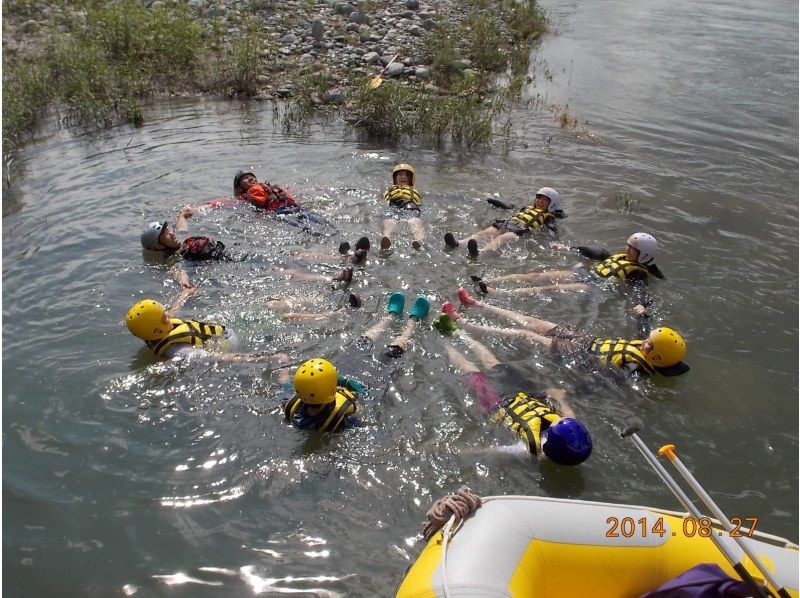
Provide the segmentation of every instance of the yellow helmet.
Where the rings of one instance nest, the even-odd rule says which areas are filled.
[[[676,331],[667,327],[661,327],[652,331],[649,336],[652,347],[650,351],[645,355],[646,360],[652,365],[663,367],[667,367],[672,366],[680,362],[685,355],[686,351],[686,343]]]
[[[327,360],[320,358],[313,358],[300,365],[294,377],[294,385],[297,395],[303,402],[311,404],[325,404],[333,400],[337,385],[338,373],[334,365]]]
[[[147,341],[160,339],[169,331],[169,327],[164,324],[165,307],[160,303],[150,299],[137,302],[128,312],[126,316],[126,326],[133,335],[143,340]]]
[[[392,177],[393,183],[395,182],[397,173],[404,170],[410,172],[410,183],[413,187],[416,175],[414,168],[410,164],[404,163],[399,163],[394,169],[392,173]]]

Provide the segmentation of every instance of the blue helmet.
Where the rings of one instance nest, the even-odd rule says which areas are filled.
[[[541,440],[543,452],[549,459],[558,464],[571,466],[580,464],[590,456],[592,451],[592,441],[588,431],[581,422],[572,418],[562,418],[543,432]]]

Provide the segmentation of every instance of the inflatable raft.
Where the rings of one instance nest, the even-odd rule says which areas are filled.
[[[484,498],[484,505],[457,528],[444,527],[433,536],[417,560],[409,569],[397,592],[398,598],[447,597],[468,598],[509,596],[520,597],[636,597],[654,589],[700,563],[715,563],[734,578],[736,574],[707,534],[714,533],[730,546],[756,580],[762,581],[763,577],[727,532],[709,520],[698,521],[684,513],[646,507],[537,497],[508,496]],[[739,531],[757,556],[793,596],[798,596],[798,547],[787,540],[755,531],[748,539],[749,529],[744,525]]]

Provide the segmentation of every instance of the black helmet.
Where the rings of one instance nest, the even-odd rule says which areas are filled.
[[[239,180],[244,176],[248,174],[255,176],[254,173],[242,170],[238,170],[235,175],[233,183],[233,189],[235,194],[239,185]]]

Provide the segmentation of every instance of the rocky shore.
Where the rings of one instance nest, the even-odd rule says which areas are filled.
[[[531,43],[545,27],[545,16],[534,0],[519,2],[512,0],[423,1],[419,0],[286,0],[188,0],[184,2],[149,0],[136,6],[167,17],[177,10],[197,29],[199,37],[196,65],[191,66],[192,76],[183,81],[173,75],[168,82],[141,88],[138,99],[165,94],[215,94],[251,97],[257,100],[282,99],[301,103],[304,115],[316,109],[371,110],[370,102],[389,102],[388,98],[363,97],[363,89],[370,78],[380,74],[383,79],[403,88],[402,109],[410,114],[436,97],[473,96],[468,110],[498,111],[487,99],[522,85],[513,78],[526,75]],[[35,57],[50,36],[72,34],[91,9],[87,2],[66,3],[41,0],[11,0],[4,4],[4,68],[16,57]],[[443,106],[440,113],[463,110],[465,106]],[[418,128],[419,122],[396,127],[400,131]],[[504,74],[505,86],[496,85],[499,75]],[[96,33],[103,40],[103,30]]]

